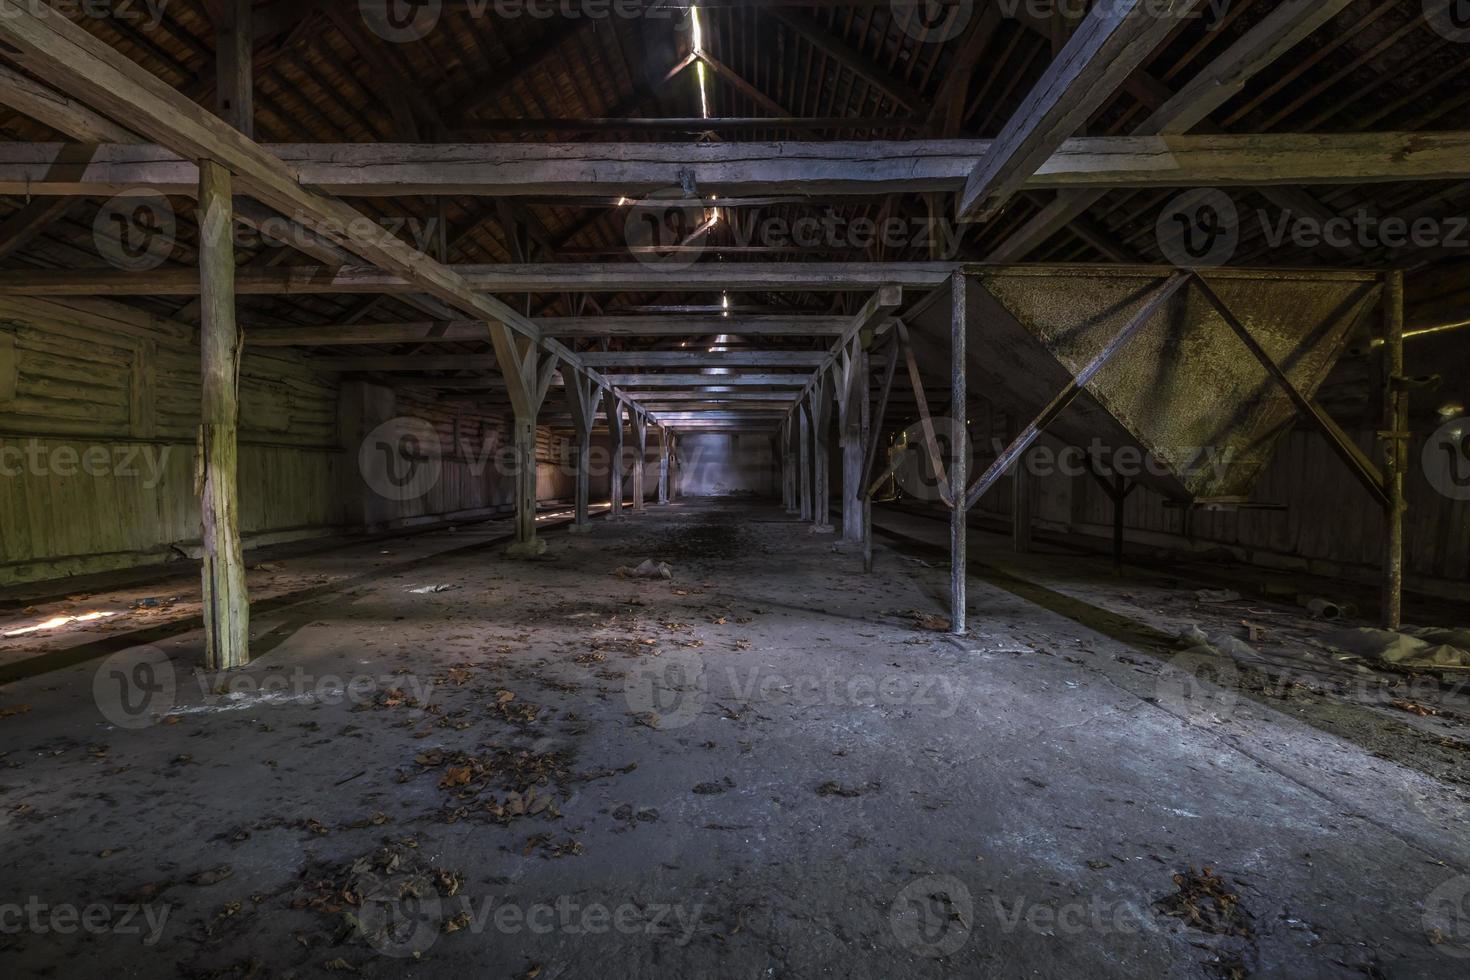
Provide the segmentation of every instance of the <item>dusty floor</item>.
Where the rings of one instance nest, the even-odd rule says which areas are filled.
[[[227,678],[197,673],[197,632],[125,648],[126,629],[106,627],[118,652],[0,687],[0,818],[8,867],[0,900],[0,961],[10,975],[239,977],[300,975],[536,977],[1077,976],[1462,977],[1470,960],[1470,855],[1461,767],[1468,736],[1448,691],[1419,692],[1446,710],[1427,719],[1386,705],[1361,683],[1336,690],[1342,666],[1304,660],[1312,629],[1279,608],[1252,608],[1245,617],[1273,623],[1263,655],[1327,677],[1220,691],[1178,671],[1167,642],[1180,623],[1226,626],[1242,614],[1184,602],[1158,577],[1113,580],[1100,563],[1042,556],[988,566],[982,537],[971,587],[973,635],[957,642],[942,634],[947,571],[923,543],[943,527],[881,514],[877,575],[864,576],[854,555],[767,506],[684,502],[579,537],[552,530],[545,561],[505,561],[491,528],[414,539],[414,561],[255,615],[260,659]],[[672,581],[615,576],[647,557],[670,562]],[[82,649],[86,629],[45,649]],[[300,558],[289,571],[310,581],[314,559]]]

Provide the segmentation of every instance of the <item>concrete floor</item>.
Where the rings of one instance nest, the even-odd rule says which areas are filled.
[[[1470,960],[1470,847],[1465,840],[1464,727],[1454,692],[1427,692],[1443,713],[1425,719],[1320,680],[1341,665],[1309,661],[1312,626],[1283,607],[1249,609],[1274,629],[1249,677],[1281,677],[1296,655],[1303,683],[1222,691],[1180,678],[1167,637],[1186,621],[1221,629],[1243,614],[1179,600],[1188,584],[1144,572],[1118,580],[1099,561],[1042,554],[985,566],[999,542],[978,536],[971,589],[973,635],[958,642],[931,628],[945,617],[947,570],[930,545],[943,526],[901,515],[881,514],[876,575],[864,576],[852,551],[758,503],[680,502],[579,537],[552,530],[545,561],[505,561],[491,528],[414,538],[414,560],[254,617],[260,659],[225,679],[196,672],[197,631],[128,649],[126,626],[105,625],[109,655],[0,687],[0,819],[8,868],[0,901],[0,961],[11,975],[242,977],[309,976],[702,977],[1117,976],[1462,977]],[[1237,912],[1221,920],[1190,874],[1209,867]],[[614,570],[650,557],[671,563],[672,581],[619,577]],[[340,554],[291,558],[289,572],[309,582]],[[6,628],[42,611],[4,613]]]

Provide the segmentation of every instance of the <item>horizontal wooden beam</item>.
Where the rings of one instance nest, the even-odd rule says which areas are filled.
[[[692,186],[701,195],[805,194],[836,195],[958,191],[992,144],[984,140],[699,143],[267,144],[300,186],[340,196],[637,196],[671,187]],[[1470,178],[1470,133],[1458,132],[1162,135],[1069,138],[1022,183],[1025,189],[1349,183]],[[154,145],[108,144],[93,148],[74,144],[0,142],[0,194],[109,196],[144,186],[165,193],[188,194],[197,183],[196,164]]]
[[[708,403],[774,402],[787,405],[794,396],[789,393],[760,391],[716,392],[694,390],[688,391],[650,392],[643,395],[639,402],[649,407],[665,403],[694,401]]]
[[[1165,6],[1150,0],[1110,0],[1093,6],[1059,53],[1012,114],[990,150],[968,176],[956,206],[959,220],[986,220],[998,214],[1009,198],[1023,188],[1073,133],[1077,132],[1120,86],[1184,20],[1202,0],[1172,0]]]
[[[847,130],[874,131],[923,129],[923,119],[898,117],[824,117],[758,116],[754,117],[626,117],[550,118],[546,117],[483,119],[457,121],[447,136],[451,140],[491,133],[576,132],[684,132],[692,134],[748,130],[778,131]]]
[[[717,375],[691,373],[645,374],[608,374],[605,379],[611,384],[631,390],[650,389],[668,387],[682,388],[699,387],[787,387],[798,390],[807,382],[809,375],[805,372],[775,373],[742,373],[737,368],[733,374]]]
[[[826,353],[819,351],[704,351],[691,349],[675,351],[603,351],[585,352],[580,355],[585,364],[594,367],[619,366],[685,368],[768,367],[810,367],[823,363]]]
[[[863,290],[887,283],[926,287],[939,286],[956,267],[951,263],[699,263],[679,270],[632,262],[615,263],[583,263],[460,265],[444,267],[472,290],[494,293],[585,291],[589,292],[746,290],[773,291]],[[24,296],[113,295],[191,296],[199,294],[198,271],[187,268],[163,268],[142,272],[107,269],[0,270],[0,295]],[[369,294],[407,295],[424,291],[415,282],[371,267],[281,266],[237,269],[237,295]]]
[[[845,318],[827,316],[777,316],[755,315],[725,317],[711,316],[546,317],[532,319],[544,335],[565,339],[608,336],[629,337],[676,337],[722,335],[799,336],[830,336],[840,334]],[[317,346],[484,341],[489,340],[484,322],[469,320],[378,322],[291,327],[271,326],[247,328],[245,336],[248,344],[263,347]]]

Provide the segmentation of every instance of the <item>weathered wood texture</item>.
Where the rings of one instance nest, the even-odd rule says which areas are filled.
[[[0,585],[115,569],[200,554],[201,512],[195,491],[193,461],[201,402],[199,347],[190,328],[105,301],[0,299],[0,565]],[[240,527],[246,546],[336,533],[353,528],[339,486],[359,468],[355,448],[345,452],[338,433],[338,384],[334,377],[312,372],[294,352],[247,349],[241,364],[238,479]],[[495,450],[509,438],[509,412],[493,412],[472,399],[437,400],[399,390],[394,412],[428,421],[439,434],[443,459],[441,477],[422,498],[394,503],[380,514],[381,526],[400,526],[445,518],[466,519],[507,513],[512,503],[512,485],[496,469]],[[562,440],[543,427],[538,433],[538,498],[569,499],[573,461],[563,454]],[[14,378],[14,396],[7,397],[6,378]]]
[[[200,164],[199,204],[200,216],[199,274],[201,279],[201,416],[198,439],[197,480],[201,499],[202,593],[206,666],[217,670],[243,667],[249,660],[249,607],[240,530],[237,477],[238,461],[239,372],[243,346],[235,319],[232,183],[229,171],[207,160]]]
[[[959,191],[976,164],[985,161],[993,143],[985,140],[931,140],[681,144],[532,143],[432,144],[265,144],[259,147],[306,189],[339,196],[518,196],[631,197],[672,186],[690,174],[701,192],[724,198],[766,194],[835,196]],[[1021,183],[1019,189],[1182,187],[1215,184],[1321,184],[1466,178],[1467,132],[1422,132],[1145,135],[1068,138]],[[190,194],[198,177],[194,163],[155,144],[105,144],[92,149],[66,143],[0,143],[0,194],[108,196],[141,186],[176,194]],[[343,225],[358,216],[342,214]]]

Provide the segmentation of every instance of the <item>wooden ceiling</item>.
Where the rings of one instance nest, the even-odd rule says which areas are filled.
[[[714,142],[997,138],[1069,38],[1076,20],[1029,3],[960,5],[949,37],[927,38],[901,0],[710,0],[699,7],[702,47],[695,52],[686,4],[647,3],[636,18],[608,12],[632,7],[577,0],[545,4],[555,16],[506,16],[523,6],[448,0],[421,39],[397,44],[378,36],[348,0],[260,0],[254,6],[254,136],[261,142],[360,143],[441,142]],[[1470,130],[1470,45],[1446,36],[1425,18],[1425,0],[1321,0],[1334,11],[1286,52],[1255,67],[1237,91],[1188,127],[1193,134],[1287,134]],[[936,258],[1048,262],[1162,262],[1156,222],[1179,188],[1023,191],[992,220],[958,226],[957,256],[939,256],[927,240],[854,247],[751,248],[738,222],[725,221],[705,240],[703,262],[921,261]],[[1416,181],[1231,188],[1243,219],[1234,264],[1410,269],[1410,318],[1445,318],[1470,308],[1470,265],[1454,248],[1308,247],[1269,241],[1282,213],[1453,218],[1470,212],[1470,180]],[[612,200],[447,195],[352,198],[357,209],[421,237],[427,251],[450,263],[630,261],[624,211]],[[705,313],[686,338],[618,332],[568,339],[575,351],[667,350],[710,341],[710,318],[720,313],[825,318],[825,335],[765,337],[760,346],[777,351],[827,351],[833,318],[856,315],[870,293],[748,289],[584,291],[566,288],[499,296],[532,318]],[[1232,0],[1183,22],[1089,114],[1077,136],[1118,136],[1151,132],[1159,110],[1284,4],[1281,0]],[[216,106],[216,34],[209,0],[173,0],[155,11],[137,3],[137,18],[76,19],[87,30],[196,102]],[[100,201],[83,197],[0,201],[0,271],[102,269],[91,226]],[[240,297],[241,322],[266,328],[422,323],[425,309],[395,295],[263,293]],[[780,198],[739,210],[746,226],[769,218],[791,224],[805,217],[921,219],[954,214],[954,194],[893,193],[823,199]],[[484,354],[488,343],[438,338],[355,346],[353,355]],[[293,249],[257,243],[240,248],[243,268],[315,265],[320,260]],[[3,112],[0,125],[6,140],[35,142],[68,138],[23,115]],[[170,262],[185,269],[197,261],[191,200],[179,197],[180,234]],[[126,301],[188,321],[198,313],[189,297],[146,294]],[[712,122],[702,122],[701,75]]]

